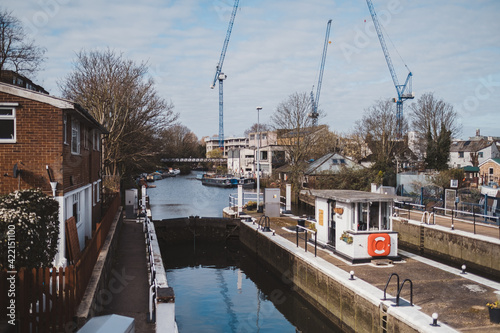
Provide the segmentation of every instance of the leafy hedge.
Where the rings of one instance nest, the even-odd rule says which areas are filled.
[[[59,205],[57,201],[41,192],[40,190],[29,189],[29,190],[16,191],[0,198],[0,251],[3,255],[0,258],[0,269],[6,268],[10,270],[22,267],[32,268],[37,267],[46,267],[51,266],[54,258],[57,253],[57,249],[59,232],[59,221],[58,217]]]

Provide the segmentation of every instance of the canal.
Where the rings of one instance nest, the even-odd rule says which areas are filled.
[[[199,242],[170,246],[160,243],[168,280],[176,295],[176,319],[181,333],[194,332],[342,332],[326,318],[320,314],[296,292],[286,277],[275,275],[267,265],[237,241],[224,244],[204,243]],[[154,220],[191,216],[200,216],[221,217],[223,208],[228,205],[230,193],[234,193],[236,189],[225,189],[202,186],[195,173],[190,175],[168,178],[155,182],[156,188],[147,189]]]

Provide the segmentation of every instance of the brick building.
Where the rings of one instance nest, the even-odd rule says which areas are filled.
[[[493,186],[497,189],[500,184],[500,157],[495,159],[489,159],[479,165],[479,173],[481,180],[482,184],[485,185]]]
[[[55,265],[66,265],[65,221],[71,217],[75,216],[80,248],[83,249],[86,237],[90,238],[96,222],[101,219],[101,169],[102,165],[101,138],[106,131],[85,109],[73,102],[0,82],[0,195],[27,188],[39,188],[45,193],[53,196],[60,204],[59,218],[60,224],[59,250],[55,260]]]

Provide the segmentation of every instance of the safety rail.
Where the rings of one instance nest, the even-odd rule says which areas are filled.
[[[270,220],[269,216],[266,216],[264,215],[260,217],[258,224],[259,228],[264,232],[269,232],[271,231],[270,224]]]
[[[433,218],[433,223],[434,225],[435,223],[435,219],[432,217],[434,217],[434,212],[423,211],[425,212],[422,214],[421,221],[423,223],[430,224],[430,219]],[[427,220],[426,218],[427,216]]]
[[[443,223],[443,219],[451,221],[451,229],[455,230],[457,222],[473,225],[473,233],[477,234],[476,226],[495,228],[498,228],[498,237],[500,240],[500,217],[475,213],[456,209],[437,207],[432,207],[429,211],[425,210],[423,205],[401,202],[395,202],[402,207],[395,207],[396,216],[410,220],[412,217],[412,210],[414,219],[424,222],[424,216],[427,216],[427,224],[439,224],[438,218]]]
[[[410,283],[410,305],[413,306],[413,284],[411,280],[409,279],[405,279],[400,286],[400,278],[398,274],[396,273],[392,273],[389,277],[387,282],[384,288],[384,295],[383,300],[387,300],[386,293],[386,291],[393,276],[396,276],[397,280],[397,289],[396,302],[396,306],[399,306],[399,301],[401,292],[405,283],[408,282]]]
[[[410,305],[413,306],[413,284],[411,280],[409,279],[405,279],[402,283],[398,290],[398,292],[396,298],[396,306],[399,306],[399,301],[401,292],[406,281],[410,283]]]
[[[153,230],[152,223],[147,216],[143,220],[143,230],[145,233],[146,244],[148,259],[148,266],[150,274],[149,283],[149,293],[148,314],[147,321],[151,323],[156,323],[156,300],[157,290],[156,271],[154,259],[154,254],[151,240],[153,239],[152,230]]]
[[[393,276],[396,276],[397,278],[397,290],[399,290],[400,286],[400,279],[398,274],[396,273],[392,273],[389,277],[389,278],[384,289],[384,296],[383,300],[386,300],[386,291],[391,280]]]
[[[257,193],[255,192],[243,192],[243,198],[242,202],[244,206],[245,205],[250,201],[256,202],[257,200]],[[232,193],[230,194],[229,195],[229,206],[230,208],[237,207],[238,205],[238,193]],[[263,202],[263,195],[261,192],[259,199],[260,202]]]
[[[299,234],[300,234],[304,233],[305,237],[304,238],[304,244],[305,252],[307,252],[307,245],[309,240],[308,233],[309,232],[314,233],[314,252],[315,258],[317,255],[317,231],[315,231],[299,225],[297,225],[296,228],[296,246],[299,247]]]

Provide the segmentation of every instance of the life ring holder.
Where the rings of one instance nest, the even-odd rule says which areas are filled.
[[[391,250],[391,242],[390,235],[386,233],[377,233],[368,235],[368,254],[373,257],[389,256]]]

